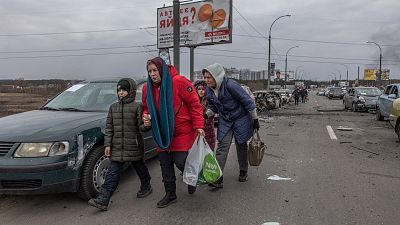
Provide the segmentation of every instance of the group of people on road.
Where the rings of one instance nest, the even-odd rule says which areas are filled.
[[[295,101],[295,105],[298,105],[301,100],[301,103],[306,103],[308,98],[308,92],[306,88],[302,86],[300,87],[296,87],[292,94],[292,97],[293,95]]]
[[[216,146],[216,158],[223,172],[232,140],[234,136],[240,171],[239,170],[238,182],[246,182],[248,177],[247,142],[251,137],[254,130],[260,127],[257,116],[255,102],[236,81],[226,78],[223,66],[217,63],[207,67],[202,71],[204,80],[196,81],[193,85],[186,77],[179,75],[173,65],[167,65],[163,59],[157,57],[147,61],[148,79],[142,90],[142,104],[138,104],[134,101],[136,93],[136,83],[131,79],[121,79],[117,85],[118,102],[111,105],[107,117],[104,143],[105,147],[104,154],[110,157],[110,164],[98,197],[89,200],[88,204],[103,210],[107,210],[112,194],[116,190],[123,167],[125,162],[132,162],[141,182],[140,188],[136,195],[138,199],[152,194],[151,177],[144,160],[144,147],[141,132],[152,131],[153,138],[158,147],[157,149],[165,192],[165,196],[157,203],[157,208],[163,208],[177,201],[176,186],[175,166],[183,172],[188,153],[198,135],[203,135],[209,146],[214,150]],[[214,188],[223,188],[223,176],[217,182],[208,185]],[[214,129],[214,117],[218,113],[218,127],[216,136]],[[195,194],[196,187],[188,185],[187,189],[189,194]]]

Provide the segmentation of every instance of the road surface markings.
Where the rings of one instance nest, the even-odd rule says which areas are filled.
[[[285,180],[283,181],[291,180],[291,178],[286,178],[280,177],[276,175],[271,175],[273,176],[270,176],[266,179],[270,180],[274,180],[276,181]]]
[[[337,138],[331,126],[329,125],[326,126],[328,132],[331,139],[332,140],[337,140]]]

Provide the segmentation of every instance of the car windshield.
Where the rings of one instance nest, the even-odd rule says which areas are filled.
[[[381,91],[377,88],[360,88],[356,90],[358,95],[375,96],[381,95]]]
[[[337,93],[341,93],[342,92],[341,88],[332,88],[331,87],[330,92]]]
[[[45,105],[42,109],[49,110],[77,111],[102,111],[106,112],[111,104],[117,101],[116,84],[117,83],[106,82],[102,83],[82,83],[74,85],[63,92],[57,96]]]

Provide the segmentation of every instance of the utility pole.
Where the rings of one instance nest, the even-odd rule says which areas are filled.
[[[179,74],[180,68],[180,4],[179,0],[173,0],[173,43],[174,61],[174,65],[176,69],[178,72]]]
[[[358,86],[360,82],[360,67],[358,65],[358,76],[357,81],[358,79]]]

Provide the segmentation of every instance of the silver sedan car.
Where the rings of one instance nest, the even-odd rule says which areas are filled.
[[[375,110],[376,106],[376,102],[381,94],[381,92],[378,88],[374,87],[356,87],[354,88],[350,88],[345,95],[343,99],[343,102],[345,109],[352,109],[354,112],[359,111],[364,111]]]

